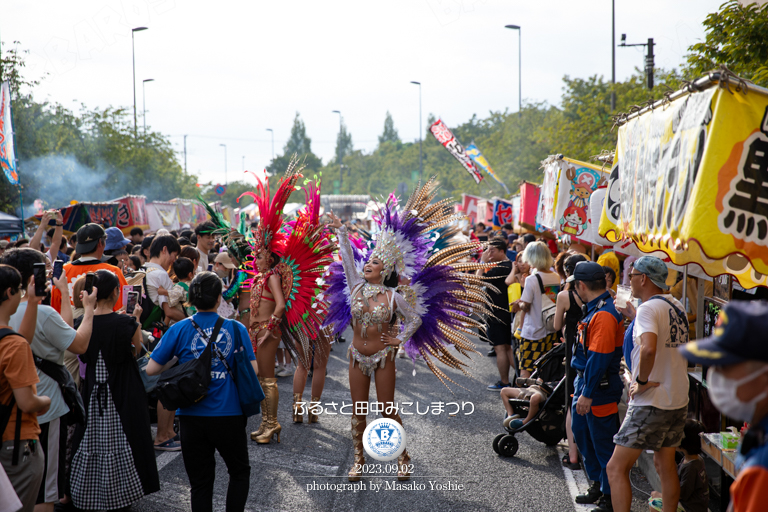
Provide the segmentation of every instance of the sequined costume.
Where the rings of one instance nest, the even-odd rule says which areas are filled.
[[[432,372],[447,386],[446,380],[456,383],[433,363],[432,358],[466,374],[465,363],[457,358],[446,346],[451,345],[462,355],[467,356],[475,348],[467,335],[484,326],[472,318],[473,314],[492,314],[490,301],[486,291],[488,284],[483,277],[470,274],[478,269],[491,267],[495,264],[458,263],[485,245],[476,243],[455,244],[455,229],[442,229],[463,217],[453,213],[453,201],[449,199],[430,204],[436,195],[436,183],[434,178],[413,193],[401,209],[391,194],[376,218],[381,231],[375,235],[375,248],[366,252],[352,247],[346,229],[342,226],[337,231],[343,272],[339,272],[339,265],[335,262],[330,268],[332,274],[327,276],[329,309],[325,324],[339,334],[350,323],[360,326],[363,345],[367,343],[367,327],[377,325],[380,333],[383,325],[391,324],[393,312],[400,320],[397,336],[409,357],[423,359]],[[349,348],[349,357],[364,375],[371,376],[379,369],[383,369],[388,359],[394,360],[395,347],[390,345],[371,355],[360,354],[358,346]],[[393,272],[410,283],[393,288],[366,282],[357,266],[375,258],[383,263],[382,277],[384,282]],[[358,481],[362,475],[358,469],[363,462],[362,435],[366,423],[365,416],[352,415],[352,426],[355,465],[348,475],[350,481]],[[407,463],[410,459],[405,450],[398,460],[399,464],[398,478],[402,480],[409,478]],[[371,304],[370,300],[384,294],[389,300]],[[402,424],[399,416],[395,414],[390,417]]]

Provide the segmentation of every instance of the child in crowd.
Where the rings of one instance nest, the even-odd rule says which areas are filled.
[[[617,293],[613,288],[614,284],[616,281],[616,274],[613,268],[609,266],[601,266],[606,275],[606,289],[614,299]]]
[[[189,284],[194,276],[195,272],[195,267],[192,261],[188,258],[181,257],[176,259],[172,266],[174,273],[179,281],[170,290],[166,290],[161,287],[158,288],[158,294],[168,296],[169,306],[174,309],[185,314],[185,316],[189,316],[193,315],[197,312],[193,306],[184,306],[188,302],[189,292]],[[175,322],[171,321],[171,325]]]
[[[551,393],[553,387],[558,383],[546,383],[541,379],[531,379],[517,378],[516,383],[517,387],[506,387],[502,389],[500,393],[503,404],[506,410],[506,417],[503,423],[505,428],[519,429],[534,418],[539,411],[540,407]],[[515,414],[509,399],[525,400],[529,401],[528,413],[525,419],[520,419],[519,415]]]
[[[678,466],[678,474],[680,481],[680,496],[677,511],[682,512],[707,512],[709,504],[708,484],[704,461],[700,458],[701,448],[700,434],[705,432],[703,424],[697,420],[687,419],[684,428],[684,437],[678,449],[685,456]],[[661,493],[653,491],[649,500],[649,510],[653,512],[662,510],[662,504]]]

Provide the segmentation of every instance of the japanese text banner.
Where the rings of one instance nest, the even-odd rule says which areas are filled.
[[[519,219],[519,212],[516,214],[514,210],[514,205],[510,202],[499,199],[495,199],[493,207],[493,215],[492,222],[494,227],[499,228],[503,227],[504,225],[508,223],[514,226],[517,219]]]
[[[8,82],[3,82],[0,88],[0,164],[7,178],[12,185],[16,185],[19,183],[16,165],[14,142],[12,131],[12,123],[10,97],[10,88]]]
[[[430,131],[437,140],[455,157],[470,174],[478,185],[483,178],[474,162],[446,125],[441,120],[437,120],[430,128]]]
[[[662,249],[677,266],[695,262],[710,276],[732,274],[745,289],[768,284],[768,155],[768,92],[751,86],[747,94],[714,87],[674,101],[669,107],[655,109],[629,121],[619,129],[616,157],[609,181],[607,196],[599,228],[600,234],[613,241],[631,237],[644,253]]]

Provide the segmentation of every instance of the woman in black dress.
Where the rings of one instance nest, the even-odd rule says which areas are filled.
[[[112,312],[120,293],[119,281],[115,275],[107,270],[98,270],[95,275],[94,287],[97,291],[97,302],[93,323],[92,335],[88,349],[81,359],[87,366],[83,390],[83,396],[87,411],[86,426],[78,426],[74,440],[70,482],[72,499],[76,507],[83,509],[112,510],[127,507],[145,495],[159,490],[159,479],[154,454],[146,396],[135,357],[141,342],[141,331],[135,317]]]

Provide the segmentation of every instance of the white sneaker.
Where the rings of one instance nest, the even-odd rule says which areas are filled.
[[[293,373],[292,369],[283,367],[283,368],[278,369],[274,374],[278,377],[285,377],[292,376],[294,372]]]

